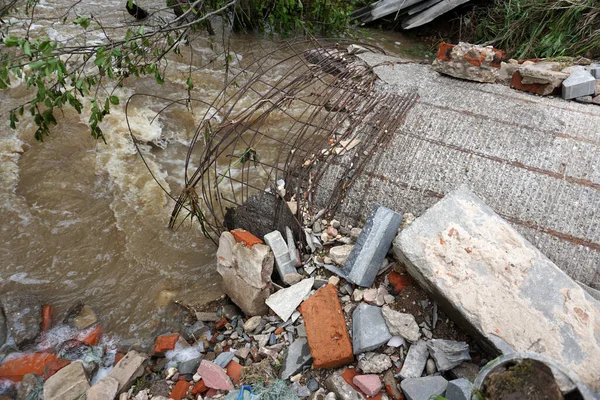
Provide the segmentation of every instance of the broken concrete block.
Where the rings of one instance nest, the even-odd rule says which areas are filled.
[[[87,391],[90,387],[89,381],[87,377],[82,363],[78,362],[73,362],[60,370],[45,381],[43,388],[43,398],[49,400],[75,399],[84,396]]]
[[[399,234],[394,244],[394,254],[406,266],[409,273],[425,288],[452,319],[463,326],[492,355],[500,354],[503,348],[511,348],[517,351],[533,351],[552,357],[575,371],[585,382],[596,390],[600,389],[600,326],[600,303],[588,294],[505,221],[465,187],[451,192],[417,219],[414,223]]]
[[[268,246],[260,244],[255,244],[250,248],[243,243],[237,243],[233,235],[229,232],[223,232],[219,240],[219,247],[217,253],[217,270],[223,279],[223,291],[248,315],[261,315],[269,312],[265,302],[270,293],[269,287],[274,263],[273,256]]]
[[[39,333],[42,320],[42,305],[40,297],[37,294],[21,290],[22,291],[14,291],[3,294],[0,298],[0,302],[4,311],[7,326],[16,344],[19,348],[33,342]]]
[[[327,389],[331,392],[335,393],[337,399],[350,400],[365,400],[365,397],[361,393],[357,391],[341,376],[340,372],[333,373],[326,381],[325,385]]]
[[[445,372],[459,365],[464,361],[470,361],[471,359],[469,352],[469,347],[467,343],[440,339],[433,339],[427,342],[427,346],[431,356],[434,360],[438,371]]]
[[[345,244],[347,245],[333,246],[329,251],[329,256],[333,262],[339,265],[344,265],[351,253],[355,245],[351,245]]]
[[[312,360],[311,354],[307,339],[303,337],[298,337],[289,347],[283,366],[281,373],[281,379],[287,379],[301,370],[304,366],[309,365]]]
[[[99,400],[114,399],[118,392],[119,382],[114,378],[106,376],[94,384],[86,393],[86,400]]]
[[[560,71],[560,64],[555,62],[542,62],[544,61],[530,65],[524,66],[518,70],[521,77],[521,83],[526,86],[533,85],[538,85],[542,89],[536,92],[537,94],[544,95],[550,95],[558,88],[559,88],[564,80],[569,77],[569,74]]]
[[[593,63],[588,67],[590,68],[589,70],[593,77],[597,80],[599,80],[600,78],[600,63]]]
[[[273,310],[284,322],[288,320],[296,309],[310,292],[314,282],[314,278],[309,278],[287,288],[279,290],[267,298],[266,302],[267,306]]]
[[[415,378],[410,378],[406,379],[401,382],[401,389],[408,400],[424,400],[429,399],[434,396],[443,396],[446,391],[448,381],[441,376],[427,376],[429,377]]]
[[[595,79],[590,72],[583,70],[576,70],[568,78],[563,81],[562,86],[562,97],[565,99],[572,99],[585,96],[592,95],[595,93]]]
[[[389,331],[384,318],[380,307],[372,306],[361,302],[353,312],[352,330],[353,334],[352,341],[354,354],[358,354],[376,349],[377,348],[390,340],[392,336]]]
[[[472,397],[473,387],[472,383],[468,380],[463,378],[450,381],[449,380],[445,395],[448,400],[471,400]]]
[[[488,82],[493,83],[498,79],[503,56],[503,52],[490,46],[485,47],[462,42],[457,45],[442,43],[439,46],[437,56],[432,65],[433,69],[440,73],[462,79],[480,82]]]
[[[129,389],[133,382],[143,374],[144,370],[144,365],[147,359],[146,355],[133,350],[131,350],[118,362],[108,375],[109,376],[115,379],[119,382],[118,393],[121,393]]]
[[[425,368],[429,353],[425,341],[420,340],[411,345],[408,352],[399,375],[402,379],[413,378],[417,378],[421,376]]]
[[[413,315],[399,312],[391,309],[388,305],[382,307],[382,313],[383,315],[390,333],[395,336],[400,336],[409,341],[410,342],[415,342],[419,339],[420,335],[419,327]]]
[[[301,304],[300,308],[304,321],[308,342],[313,359],[315,368],[335,368],[343,366],[354,361],[352,346],[345,322],[344,317],[334,285],[329,284],[320,289],[312,296]]]
[[[358,363],[358,367],[363,373],[370,374],[377,374],[382,373],[391,368],[392,364],[391,360],[389,356],[385,354],[367,353]]]
[[[273,252],[275,259],[275,264],[279,275],[283,282],[289,285],[293,285],[301,280],[302,276],[297,273],[295,266],[295,262],[292,258],[287,244],[279,231],[274,231],[264,236],[265,243],[270,247]]]
[[[401,215],[389,209],[382,206],[377,206],[372,214],[368,219],[365,226],[362,231],[343,268],[343,273],[346,279],[360,286],[370,287],[373,283],[388,251],[389,251],[391,243],[396,235],[402,219]]]

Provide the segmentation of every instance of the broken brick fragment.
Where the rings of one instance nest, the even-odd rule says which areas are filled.
[[[45,366],[43,376],[44,376],[44,380],[46,380],[52,376],[60,370],[65,367],[71,363],[71,361],[65,359],[59,358],[56,359]]]
[[[299,309],[304,319],[307,338],[313,361],[313,367],[318,368],[337,368],[348,364],[354,361],[351,341],[348,334],[342,310],[338,298],[335,286],[328,284],[320,289],[312,296],[301,304]]]
[[[241,381],[241,375],[243,369],[244,369],[238,362],[231,360],[226,367],[226,369],[227,375],[231,378],[234,383],[237,384]]]
[[[51,326],[52,320],[52,315],[53,307],[49,305],[44,305],[42,309],[42,319],[41,328],[42,332],[45,332],[49,330]]]
[[[544,95],[545,91],[549,84],[537,84],[539,83],[531,84],[526,84],[522,83],[522,77],[518,70],[513,73],[510,85],[511,88],[540,95]]]
[[[191,385],[191,383],[184,380],[181,380],[177,382],[170,395],[169,398],[175,400],[180,400],[186,397],[188,390]]]
[[[221,330],[225,328],[228,322],[228,321],[224,316],[222,319],[217,322],[215,327],[216,327],[217,330]]]
[[[238,242],[245,243],[248,248],[250,248],[256,244],[263,244],[263,241],[248,231],[241,229],[235,229],[229,232],[233,235],[237,243]]]
[[[443,42],[441,43],[440,43],[438,48],[437,59],[448,62],[452,60],[452,49],[456,46],[448,43]]]
[[[480,67],[485,60],[485,53],[481,52],[478,52],[471,50],[464,55],[465,60],[471,64],[475,66]]]
[[[29,373],[34,373],[43,376],[45,367],[57,359],[56,355],[48,353],[30,353],[28,354],[22,354],[14,356],[0,366],[0,378],[4,378],[16,382],[20,382],[23,378],[23,376]]]
[[[204,381],[201,378],[201,380],[197,382],[191,392],[194,395],[202,394],[208,391],[209,388],[205,385]]]
[[[388,280],[390,284],[393,288],[393,291],[397,294],[403,290],[407,287],[412,285],[414,281],[409,275],[402,275],[395,271],[392,271],[388,276]]]
[[[275,335],[279,335],[279,334],[283,333],[284,329],[283,327],[278,327],[280,328],[277,328],[274,332]]]
[[[79,335],[77,339],[86,344],[90,346],[97,346],[100,341],[101,338],[103,333],[102,327],[98,325],[92,330],[88,333],[84,333]]]
[[[155,341],[154,354],[157,355],[163,355],[167,352],[174,349],[177,341],[179,338],[179,334],[170,334],[166,335],[158,336]]]

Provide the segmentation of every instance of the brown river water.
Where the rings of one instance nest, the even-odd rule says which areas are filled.
[[[160,86],[151,78],[130,79],[117,92],[123,101],[105,119],[102,126],[107,144],[92,139],[86,124],[89,114],[78,115],[70,109],[58,118],[58,124],[42,144],[35,141],[33,122],[25,119],[14,132],[8,126],[8,111],[32,95],[15,79],[11,89],[0,93],[0,114],[3,121],[0,139],[0,294],[13,289],[37,292],[46,303],[56,307],[57,315],[81,300],[93,308],[105,330],[123,338],[151,334],[157,318],[159,293],[164,290],[174,292],[179,300],[189,303],[201,303],[221,295],[214,265],[216,249],[211,241],[204,239],[197,227],[185,224],[173,232],[167,227],[173,203],[153,180],[134,149],[125,121],[124,100],[133,93],[158,94],[176,99],[185,97],[185,81],[193,51],[193,65],[200,66],[215,54],[211,48],[211,40],[204,36],[182,50],[182,57],[171,56],[165,83]],[[134,132],[143,139],[167,138],[165,149],[142,145],[143,151],[161,183],[175,195],[182,187],[186,146],[199,123],[204,110],[195,109],[192,113],[182,107],[171,109],[151,122],[161,105],[159,101],[141,97],[133,103],[128,115]],[[67,5],[57,0],[43,0],[37,11],[42,20],[32,26],[32,36],[45,34],[59,41],[81,32],[81,28],[68,22],[63,24],[50,18],[64,14]],[[81,15],[92,14],[108,26],[134,23],[124,8],[124,1],[87,1],[74,10]],[[193,96],[207,100],[213,99],[222,87],[224,74],[221,62],[193,72],[195,86]],[[414,42],[398,33],[371,31],[365,41],[382,46],[390,55],[414,56]],[[235,54],[233,65],[238,67],[254,48],[273,49],[280,44],[274,39],[237,34],[231,38],[231,47]],[[140,1],[139,5],[151,10],[160,9],[164,3],[153,1]],[[89,38],[99,40],[102,34],[96,32]],[[249,106],[254,99],[248,98],[243,102]]]

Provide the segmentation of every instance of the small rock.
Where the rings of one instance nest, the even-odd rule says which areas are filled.
[[[332,276],[328,279],[328,283],[333,285],[336,286],[339,284],[340,280],[340,278],[336,276]]]
[[[78,316],[73,320],[75,327],[80,330],[83,330],[91,326],[97,322],[97,318],[92,308],[88,305],[84,305],[80,311]]]
[[[402,394],[399,389],[394,374],[393,370],[389,369],[384,375],[383,379],[383,383],[386,389],[387,395],[391,396],[392,400],[403,400]]]
[[[226,367],[232,359],[233,361],[234,353],[232,352],[226,351],[228,352],[223,352],[219,354],[213,362],[215,364],[222,368],[226,368]],[[180,371],[180,373],[184,373],[181,370]]]
[[[427,360],[426,367],[426,371],[427,375],[434,375],[437,371],[436,365],[434,360],[430,358]]]
[[[378,375],[370,374],[368,375],[358,375],[353,378],[353,383],[368,397],[373,397],[382,390],[382,384],[380,380]]]
[[[350,231],[350,237],[355,240],[359,237],[362,231],[362,229],[360,228],[352,228]]]
[[[332,226],[329,226],[327,229],[327,233],[329,237],[335,238],[338,234],[338,230]]]
[[[364,301],[370,304],[371,304],[375,303],[377,296],[377,289],[365,289],[363,293],[363,297]]]
[[[384,300],[385,304],[391,304],[395,301],[395,297],[392,295],[388,294],[384,296]]]
[[[244,324],[244,331],[248,333],[250,333],[254,331],[260,324],[262,320],[262,316],[254,316],[247,320]]]
[[[364,291],[360,289],[355,289],[352,295],[352,297],[353,301],[358,302],[359,302],[363,299]]]
[[[579,102],[580,103],[587,104],[591,104],[593,101],[593,99],[591,95],[587,95],[589,96],[584,96],[576,98],[575,97],[575,101]]]
[[[392,363],[388,355],[384,355],[386,354],[367,353],[363,359],[358,362],[358,368],[366,374],[378,374],[383,372],[387,370],[392,367]]]
[[[427,346],[432,357],[435,361],[438,371],[443,372],[447,371],[459,365],[463,361],[467,361],[471,360],[469,353],[469,347],[467,343],[447,340],[434,339],[427,342]]]
[[[411,342],[416,342],[420,336],[419,327],[413,315],[399,312],[391,309],[388,305],[382,307],[382,313],[390,333],[395,336],[400,336]]]
[[[336,229],[340,229],[341,224],[340,223],[338,220],[332,219],[330,223],[332,227],[333,226]]]
[[[300,398],[305,398],[311,395],[311,391],[305,386],[299,384],[298,382],[294,382],[291,386],[292,391]]]
[[[440,376],[427,376],[429,377],[417,378],[410,378],[406,379],[401,382],[401,387],[407,399],[408,400],[420,400],[429,399],[433,396],[443,396],[446,390],[448,384],[447,380]]]
[[[24,375],[22,380],[20,384],[17,389],[16,400],[25,400],[40,399],[42,398],[43,384],[44,380],[42,376],[33,373],[29,373]]]
[[[455,367],[448,372],[457,379],[464,378],[470,381],[474,381],[480,370],[478,366],[470,362],[462,362],[459,366]]]
[[[445,397],[449,400],[471,400],[473,392],[473,386],[469,380],[465,379],[457,379],[449,382],[446,390]]]
[[[311,392],[316,392],[320,387],[318,382],[313,378],[312,378],[307,382],[307,386]]]

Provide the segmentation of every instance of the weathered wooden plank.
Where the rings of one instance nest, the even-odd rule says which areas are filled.
[[[439,16],[444,14],[449,11],[469,1],[470,0],[445,0],[406,20],[402,23],[402,27],[406,30],[421,26],[433,20]]]

